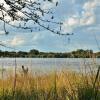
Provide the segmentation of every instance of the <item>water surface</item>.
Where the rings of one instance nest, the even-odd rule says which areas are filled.
[[[87,58],[15,58],[17,59],[13,58],[0,58],[0,65],[1,69],[2,67],[6,69],[7,68],[14,69],[15,63],[15,59],[16,61],[16,62],[18,69],[21,68],[22,65],[24,65],[24,66],[29,68],[31,70],[36,72],[39,71],[37,72],[42,71],[40,72],[45,71],[51,71],[55,69],[58,70],[66,69],[68,70],[72,70],[76,71],[82,69],[82,68],[86,68],[87,67],[88,69],[88,66],[94,66],[95,68],[95,65],[100,65],[100,59],[98,58],[99,59],[95,58],[97,59]]]

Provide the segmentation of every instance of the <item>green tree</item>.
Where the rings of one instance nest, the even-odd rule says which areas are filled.
[[[39,54],[39,51],[35,49],[32,49],[32,51],[31,49],[29,53],[37,55]]]

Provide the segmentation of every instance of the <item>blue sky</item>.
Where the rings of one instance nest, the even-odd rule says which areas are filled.
[[[2,24],[1,22],[0,27],[0,41],[4,42],[5,43],[9,46],[11,47],[15,47],[18,50],[27,51],[34,48],[35,49],[37,49],[41,51],[52,52],[67,52],[78,49],[91,49],[95,51],[99,51],[96,43],[95,36],[100,46],[100,0],[54,0],[54,2],[57,1],[59,1],[59,3],[58,7],[55,8],[54,5],[52,5],[48,3],[44,4],[44,8],[53,8],[55,12],[54,14],[55,18],[56,19],[63,22],[63,26],[62,29],[64,33],[68,33],[66,32],[72,33],[73,31],[74,35],[72,36],[70,36],[70,44],[68,41],[68,36],[60,36],[52,33],[46,30],[38,31],[40,32],[35,31],[31,32],[26,30],[19,29],[19,30],[14,28],[8,27],[7,28],[10,32],[8,36],[2,34],[4,34]],[[9,49],[5,49],[4,47],[0,47],[1,49],[6,50],[11,50]],[[3,0],[0,1],[0,2],[3,1]],[[33,24],[31,23],[30,23],[31,25]]]

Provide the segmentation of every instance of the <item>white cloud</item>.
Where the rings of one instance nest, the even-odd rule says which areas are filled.
[[[32,39],[34,42],[38,40],[40,36],[38,35],[40,34],[34,34],[34,35]]]
[[[73,17],[74,18],[69,18],[68,20],[68,24],[69,26],[73,26],[79,23],[79,20],[78,19]]]
[[[9,40],[9,44],[12,46],[18,46],[24,44],[25,42],[24,38],[19,36],[15,36],[10,42]]]
[[[91,11],[90,10],[95,9],[95,7],[100,6],[100,0],[91,0],[87,2],[86,2],[83,7],[83,9]]]
[[[92,0],[87,2],[83,5],[83,9],[84,11],[82,13],[82,18],[80,20],[80,25],[90,25],[95,23],[96,21],[96,16],[94,12],[95,8],[99,5],[98,4],[100,1],[98,3],[98,0]]]
[[[4,31],[0,31],[0,35],[5,35],[5,32]]]
[[[38,32],[39,33],[34,33],[32,36],[32,40],[33,42],[38,44],[39,41],[45,38],[46,34],[45,34]]]
[[[43,2],[42,9],[46,10],[45,9],[47,10],[48,9],[50,9],[56,6],[56,2],[60,2],[60,0],[53,0],[53,2],[50,2],[46,1],[48,2]]]
[[[100,1],[98,0],[92,0],[87,2],[83,5],[83,9],[84,11],[82,13],[82,18],[80,20],[82,21],[83,19],[83,23],[81,22],[82,25],[90,25],[95,23],[96,21],[96,17],[94,9],[95,11],[95,9],[98,5]],[[85,22],[85,23],[84,24],[84,22]]]
[[[82,26],[91,25],[95,23],[95,17],[93,16],[91,16],[87,18],[81,18],[80,21],[80,26]]]
[[[97,4],[97,0],[93,0],[86,2],[83,7],[84,10],[89,10],[90,12],[90,10],[95,8]]]
[[[65,32],[63,33],[70,32],[74,29],[73,28],[77,27],[78,23],[79,23],[79,19],[74,17],[70,17],[72,18],[67,18],[69,19],[65,20],[62,28],[62,30]]]
[[[82,10],[80,15],[77,15],[77,12],[76,15],[71,15],[73,16],[66,18],[68,19],[65,19],[63,27],[63,31],[66,32],[72,32],[75,28],[89,25],[92,25],[96,23],[96,16],[95,11],[94,11],[96,7],[100,5],[100,1],[98,0],[93,0],[85,2],[82,8],[84,10]]]

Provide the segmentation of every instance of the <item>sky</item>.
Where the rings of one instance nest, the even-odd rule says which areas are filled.
[[[27,30],[25,30],[19,29],[19,30],[12,27],[7,27],[10,32],[8,35],[5,35],[3,30],[2,23],[0,23],[0,41],[1,41],[11,47],[13,47],[17,49],[15,50],[22,51],[28,51],[31,49],[36,49],[40,51],[49,52],[66,52],[73,51],[79,49],[91,49],[95,52],[100,51],[98,47],[99,44],[100,46],[100,0],[54,0],[54,2],[58,1],[59,3],[58,7],[55,7],[53,4],[49,3],[45,3],[43,6],[43,7],[48,9],[50,8],[54,9],[55,13],[54,12],[55,19],[56,19],[63,22],[63,24],[62,29],[64,33],[74,33],[74,35],[70,36],[60,36],[53,33],[47,30],[35,31],[31,32]],[[0,49],[3,50],[12,50],[1,46],[0,46]],[[4,1],[2,0],[0,0],[0,3]],[[30,22],[30,25],[32,25],[32,22]],[[70,38],[70,41],[67,39]]]

